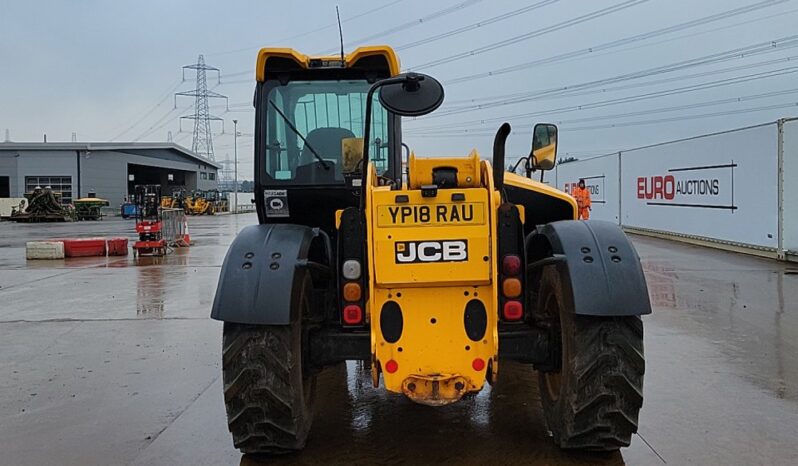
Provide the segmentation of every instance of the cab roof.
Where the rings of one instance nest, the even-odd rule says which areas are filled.
[[[300,53],[293,49],[287,48],[262,48],[258,54],[256,69],[256,81],[265,81],[267,72],[267,61],[272,58],[288,59],[303,69],[322,68],[351,68],[361,66],[368,61],[363,59],[383,57],[391,77],[400,73],[400,65],[396,54],[390,46],[382,45],[380,46],[372,46],[360,47],[345,55],[343,62],[340,55],[330,56],[310,56]]]

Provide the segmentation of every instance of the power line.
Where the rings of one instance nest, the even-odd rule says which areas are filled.
[[[733,98],[718,99],[711,101],[654,109],[633,112],[629,112],[603,116],[602,119],[630,118],[631,117],[642,116],[659,113],[689,110],[714,106],[764,99],[798,93],[798,88],[794,88],[778,91],[774,91],[737,97]],[[597,118],[589,117],[567,120],[568,124],[580,123],[593,121]]]
[[[190,106],[186,106],[188,107],[173,108],[140,134],[139,136],[133,139],[133,143],[143,138],[155,131],[164,127],[165,125],[170,123],[169,119],[175,112],[179,113],[190,108]]]
[[[611,49],[636,43],[643,40],[717,21],[792,0],[769,0],[741,8],[731,10],[655,31],[624,38],[608,43],[596,45],[582,49],[508,67],[499,68],[494,70],[443,80],[446,87],[483,78],[497,76],[534,67],[577,60],[585,55],[600,56],[647,47],[724,30],[744,25],[749,26],[754,23],[796,13],[798,9],[794,9],[739,22],[708,30],[677,36],[656,42],[629,47],[618,50]],[[494,97],[475,98],[458,101],[449,101],[445,104],[448,108],[452,103],[476,102],[482,100],[492,100]],[[252,79],[240,79],[242,80],[223,81],[221,85],[252,83]],[[238,73],[235,75],[253,74],[252,70]],[[399,46],[394,50],[401,50],[403,46]],[[225,77],[233,76],[226,73]]]
[[[664,35],[692,28],[780,4],[792,0],[769,0],[730,10],[656,30],[623,38],[613,41],[541,59],[483,72],[462,76],[444,81],[447,85],[451,85],[487,77],[491,77],[514,72],[546,64],[550,64],[581,56],[592,54],[598,51],[606,50]]]
[[[636,100],[642,100],[649,96],[660,97],[735,84],[794,73],[797,67],[787,67],[766,72],[737,76],[733,78],[705,82],[679,88],[663,90],[655,93],[639,94],[638,95],[603,101],[600,103],[625,103]],[[503,121],[509,118],[525,118],[563,111],[565,109],[588,109],[592,104],[588,103],[563,108],[497,117],[431,126],[415,129],[410,129],[406,132],[421,131],[431,131],[452,128],[461,128],[465,126],[478,126]],[[625,90],[633,86],[627,85],[581,93],[581,95],[596,93],[604,94],[609,91]],[[779,60],[773,60],[764,64],[787,61],[794,61],[797,56]],[[651,83],[657,84],[668,80],[651,81]],[[729,71],[729,69],[717,70],[721,73]],[[650,83],[637,83],[641,85]],[[741,69],[744,67],[736,67]]]
[[[786,16],[798,13],[798,8],[769,15],[742,21],[710,29],[679,35],[669,38],[649,43],[634,45],[616,50],[606,50],[595,54],[590,58],[598,58],[613,54],[641,49],[659,45],[678,40],[691,38],[741,26],[741,25],[750,26],[757,22],[763,21],[777,17],[783,18]],[[563,61],[562,63],[569,63],[584,60],[581,58],[571,58]]]
[[[176,112],[181,113],[191,108],[191,106],[177,107],[176,105],[168,111],[165,115],[161,116],[158,120],[133,139],[134,142],[139,140],[160,129],[172,122],[168,119]],[[191,134],[186,132],[180,131],[181,133],[186,134]],[[170,94],[171,97],[175,94]]]
[[[791,102],[793,103],[780,104],[743,109],[693,115],[684,115],[676,117],[672,117],[652,120],[642,120],[624,123],[604,125],[599,125],[567,128],[563,128],[564,131],[582,131],[600,129],[616,128],[634,126],[638,126],[696,119],[709,118],[714,117],[756,112],[781,109],[787,108],[798,107],[798,102]]]
[[[375,34],[370,35],[353,41],[347,45],[357,45],[369,42],[374,39],[385,37],[398,32],[402,32],[414,27],[425,24],[435,19],[460,11],[483,1],[484,0],[466,0],[459,3],[418,18],[408,22],[395,26]],[[336,51],[338,49],[330,49],[321,53],[326,54]],[[547,0],[550,2],[559,0]]]
[[[688,120],[726,116],[789,108],[798,108],[798,102],[790,102],[792,103],[779,104],[749,108],[692,115],[682,115],[674,117],[646,120],[638,120],[630,122],[612,123],[597,125],[577,127],[563,127],[559,129],[564,132],[588,131],[591,130],[620,128],[634,126],[641,126]],[[450,133],[446,134],[421,134],[411,136],[414,138],[463,138],[463,133]],[[470,135],[479,136],[492,136],[496,131],[484,130],[481,133],[469,133]],[[532,130],[521,130],[512,132],[515,134],[531,134]],[[601,120],[601,117],[596,117],[596,120]]]
[[[439,40],[457,35],[485,26],[511,18],[558,2],[560,0],[545,0],[537,3],[502,14],[497,16],[448,31],[433,36],[418,40],[394,47],[395,51],[402,51],[422,45],[426,45]]]
[[[295,39],[317,33],[337,26],[337,21],[320,27],[309,30],[271,42],[276,43],[282,42],[284,43]],[[405,0],[395,0],[388,3],[371,9],[342,20],[342,23],[346,23],[377,12],[404,1]],[[208,54],[208,56],[226,55],[229,54],[257,50],[257,47],[247,47]],[[234,73],[231,75],[240,75],[251,71],[243,71],[241,72]]]
[[[565,125],[602,120],[617,119],[645,116],[660,113],[664,113],[689,110],[714,106],[771,98],[798,93],[798,88],[792,88],[790,89],[747,95],[731,98],[719,99],[696,103],[621,113],[580,118],[558,121],[558,125]],[[451,135],[455,134],[466,135],[488,135],[493,133],[494,129],[480,128],[473,129],[463,129],[459,130],[453,129],[446,131],[443,130],[420,133],[418,135]],[[544,115],[550,115],[564,113],[555,109],[550,111],[542,112],[537,116]],[[512,116],[501,121],[512,121]]]
[[[786,57],[758,62],[750,64],[733,66],[710,71],[696,73],[635,83],[630,83],[619,86],[603,88],[565,94],[556,94],[539,99],[570,97],[618,91],[667,83],[686,80],[744,70],[798,60],[798,55],[794,55]],[[460,101],[453,101],[468,104],[480,101],[490,101],[500,98],[504,99],[524,97],[528,92],[508,94],[502,96],[486,97],[474,99],[464,99]],[[455,103],[452,108],[461,108],[466,105],[458,105]]]
[[[147,118],[164,103],[181,84],[184,81],[178,80],[167,92],[160,101],[152,107],[133,123],[115,136],[110,139],[110,141],[114,141],[130,131],[142,122]]]
[[[496,42],[468,51],[452,55],[421,64],[410,68],[414,70],[430,68],[477,55],[521,42],[543,35],[596,19],[600,18],[607,15],[648,2],[650,0],[627,0],[620,3],[574,18],[553,25]]]
[[[491,122],[504,121],[516,118],[525,118],[593,109],[668,96],[681,94],[746,82],[791,74],[798,73],[798,66],[771,71],[742,76],[695,85],[632,96],[584,104],[526,113],[482,120],[473,124],[483,126]],[[405,131],[407,134],[420,133],[428,133],[436,130],[422,129]],[[458,127],[465,127],[468,123],[460,123]],[[442,131],[443,127],[437,130]]]
[[[687,69],[694,67],[736,59],[744,58],[790,48],[798,47],[798,35],[765,42],[682,61],[643,70],[602,79],[526,93],[524,96],[520,96],[510,99],[500,99],[496,101],[443,111],[430,115],[425,119],[438,118],[471,111],[498,107],[547,98],[572,95],[581,90],[595,88],[607,84],[612,84]]]

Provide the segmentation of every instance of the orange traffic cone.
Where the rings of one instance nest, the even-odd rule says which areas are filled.
[[[183,240],[186,246],[190,246],[192,244],[191,243],[188,224],[187,220],[184,220],[184,231]]]

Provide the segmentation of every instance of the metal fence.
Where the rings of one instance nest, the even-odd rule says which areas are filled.
[[[186,247],[190,246],[190,239],[187,218],[184,209],[162,208],[163,230],[162,228],[163,236],[169,246],[174,247]]]

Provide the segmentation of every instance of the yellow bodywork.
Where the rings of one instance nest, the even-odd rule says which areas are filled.
[[[570,195],[560,190],[538,181],[509,172],[505,172],[504,177],[504,184],[531,191],[536,191],[549,197],[567,202],[571,207],[571,211],[572,219],[578,220],[578,213],[577,204],[574,198]],[[535,206],[519,206],[517,207],[534,208]]]
[[[266,78],[266,63],[268,59],[274,57],[290,59],[304,68],[309,68],[311,61],[317,59],[332,62],[339,62],[341,59],[340,55],[332,56],[315,56],[313,57],[300,53],[293,49],[287,48],[262,48],[258,54],[256,69],[256,79],[263,82]],[[344,56],[343,63],[345,67],[352,67],[361,59],[376,55],[385,57],[391,76],[399,75],[400,69],[400,65],[396,54],[390,46],[368,46],[366,47],[359,47],[352,52]]]
[[[465,393],[481,390],[487,378],[493,379],[498,370],[497,296],[496,243],[496,215],[500,194],[494,190],[490,165],[474,152],[468,158],[434,159],[410,159],[409,185],[400,191],[378,185],[373,165],[369,164],[367,175],[366,214],[369,248],[369,299],[365,310],[370,317],[374,384],[378,384],[380,367],[386,389],[406,395],[415,401],[431,405],[441,405],[459,400]],[[468,241],[467,259],[449,262],[398,263],[397,254],[401,252],[403,242],[462,240]],[[424,197],[416,187],[426,184],[426,173],[439,166],[455,167],[463,178],[462,188],[439,190],[436,197]],[[393,344],[383,338],[380,327],[380,313],[385,302],[393,300],[402,308],[404,326],[400,339]],[[474,342],[467,336],[464,324],[464,310],[468,301],[481,300],[487,312],[487,329],[484,338]],[[395,361],[397,368],[392,374],[385,369],[387,361]],[[462,193],[463,201],[452,201],[451,193]],[[407,202],[396,203],[396,196],[407,196]],[[418,211],[428,211],[428,217]],[[404,222],[400,212],[404,208]],[[482,360],[482,367],[474,362]]]
[[[494,190],[491,165],[473,151],[468,157],[421,159],[412,154],[408,160],[408,178],[405,186],[398,190],[379,185],[373,163],[367,168],[366,213],[368,240],[369,298],[365,306],[371,332],[373,382],[377,387],[381,373],[386,390],[404,394],[416,402],[431,405],[443,405],[457,401],[466,393],[480,391],[486,380],[494,380],[498,372],[498,302],[497,211],[502,201],[500,192]],[[468,256],[466,260],[400,263],[399,255],[411,255],[405,249],[410,242],[442,242],[467,241]],[[571,196],[546,184],[505,172],[505,184],[564,201],[575,213],[576,203]],[[482,339],[474,341],[468,337],[464,324],[464,309],[470,300],[480,300],[487,311],[487,329]],[[403,330],[398,341],[391,343],[382,336],[380,320],[383,304],[393,300],[402,310]],[[432,184],[432,170],[440,167],[456,168],[458,188],[438,189],[436,197],[423,197],[421,187]],[[522,220],[525,210],[536,208],[518,204]],[[389,361],[393,370],[385,370]],[[475,359],[484,362],[475,366]],[[454,201],[454,193],[461,197]]]
[[[499,305],[497,218],[502,194],[495,190],[491,165],[474,151],[466,157],[436,158],[418,158],[413,154],[409,155],[407,181],[401,189],[380,185],[373,162],[364,167],[367,275],[365,310],[366,323],[370,328],[373,384],[378,387],[381,375],[386,390],[404,394],[414,401],[430,405],[443,405],[457,401],[466,393],[480,391],[487,380],[494,381],[498,372],[499,337],[498,333]],[[390,77],[400,74],[399,59],[389,46],[360,47],[346,56],[311,57],[287,48],[264,48],[259,51],[256,69],[257,80],[263,83],[281,68],[332,69],[374,65],[362,59],[378,56],[384,58]],[[507,173],[504,183],[566,201],[564,210],[576,204],[570,196],[546,185]],[[380,320],[385,303],[394,302],[401,309],[402,329],[397,341],[391,342],[383,336]],[[476,300],[480,302],[487,314],[484,336],[471,340],[464,324],[466,306]],[[342,138],[342,164],[345,173],[359,171],[363,148],[363,138]],[[422,193],[425,186],[433,185],[433,171],[437,168],[456,169],[456,187],[438,188],[436,196],[425,197]],[[531,205],[518,205],[522,221]],[[343,210],[336,211],[336,228],[340,228]]]
[[[545,162],[546,167],[553,167],[556,162],[556,144],[552,143],[540,148],[535,151],[535,156],[536,160],[539,165],[544,165]]]
[[[189,215],[214,215],[216,211],[216,208],[213,202],[209,201],[199,194],[186,195],[184,202],[185,206],[185,212]]]

